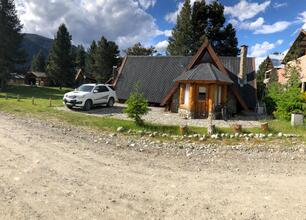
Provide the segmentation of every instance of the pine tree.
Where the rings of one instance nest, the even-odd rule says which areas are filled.
[[[216,52],[219,56],[237,56],[239,52],[238,45],[238,41],[236,36],[236,32],[232,25],[233,24],[228,24],[225,28],[224,25],[226,20],[224,14],[224,6],[220,3],[217,1],[215,1],[208,5],[208,16],[209,18],[208,23],[208,27],[206,31],[208,39],[209,39]]]
[[[86,53],[84,47],[81,45],[79,45],[76,49],[75,67],[78,69],[85,69],[85,67]]]
[[[86,72],[92,74],[96,72],[95,69],[95,54],[97,50],[97,46],[96,41],[93,41],[90,47],[87,52],[86,61],[86,66],[85,68]]]
[[[180,13],[177,17],[177,23],[172,32],[172,36],[169,39],[169,45],[167,49],[167,53],[171,55],[182,55],[187,56],[191,54],[192,42],[191,38],[192,34],[191,15],[191,11],[190,0],[185,0],[184,4]]]
[[[32,71],[41,72],[45,72],[45,65],[46,67],[45,59],[46,59],[42,51],[41,50],[37,53],[39,54],[34,55],[32,60],[31,69]]]
[[[103,83],[109,80],[113,75],[113,67],[117,65],[118,63],[118,59],[119,53],[118,46],[114,43],[116,42],[109,41],[104,37],[102,36],[100,41],[98,43],[96,51],[94,55],[94,61],[95,63],[94,68],[94,72],[93,72],[95,76],[98,81]]]
[[[74,70],[73,72],[72,50],[71,37],[64,23],[59,28],[54,40],[52,47],[49,54],[47,68],[47,72],[49,76],[52,80],[54,84],[60,86],[60,87],[65,86],[72,86],[73,84]]]
[[[125,55],[138,56],[152,56],[157,52],[153,46],[152,46],[148,48],[144,47],[141,43],[138,43],[136,44],[132,47],[128,48],[125,50],[123,51],[127,54]]]
[[[262,101],[264,99],[265,95],[265,89],[266,89],[264,81],[265,79],[265,75],[267,68],[268,61],[266,58],[259,66],[259,67],[256,74],[257,88],[257,95],[259,100]]]
[[[195,1],[192,10],[190,6],[190,1],[186,0],[177,20],[177,24],[173,30],[173,36],[169,38],[169,42],[168,53],[172,55],[194,55],[203,43],[206,37],[208,39],[218,55],[223,56],[237,56],[239,52],[238,46],[238,42],[235,29],[233,28],[232,24],[225,25],[224,6],[217,1],[214,1],[210,4],[206,4],[204,0]],[[187,26],[191,26],[191,31]],[[190,17],[189,11],[192,12]],[[182,24],[188,24],[186,26]]]
[[[3,90],[10,72],[13,70],[16,63],[20,62],[20,44],[22,40],[22,34],[20,33],[22,29],[22,25],[20,24],[15,7],[15,4],[13,0],[0,0],[0,90]]]
[[[192,27],[192,34],[191,39],[192,43],[191,48],[191,53],[194,54],[196,53],[203,43],[205,39],[206,31],[208,24],[208,9],[205,0],[201,0],[203,1],[196,1],[193,6],[191,21]]]

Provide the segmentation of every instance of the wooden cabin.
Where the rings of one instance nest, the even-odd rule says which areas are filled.
[[[211,113],[219,112],[226,108],[230,115],[236,114],[242,111],[254,111],[257,104],[256,73],[255,68],[255,59],[247,57],[247,46],[242,46],[240,57],[219,57],[214,51],[208,41],[205,41],[194,57],[185,56],[126,56],[120,68],[116,79],[114,85],[119,100],[123,102],[128,99],[134,88],[138,82],[140,86],[140,90],[151,105],[165,107],[166,110],[174,113],[178,113],[185,118],[205,118]]]
[[[41,72],[29,71],[25,76],[25,83],[29,85],[44,86],[48,86],[50,82],[49,81],[47,74],[45,72]]]
[[[227,92],[229,84],[230,85],[234,83],[229,77],[225,75],[212,64],[210,63],[203,63],[188,71],[180,76],[175,80],[180,84],[179,105],[179,113],[187,118],[205,118],[214,111],[216,106],[224,107],[227,101]]]

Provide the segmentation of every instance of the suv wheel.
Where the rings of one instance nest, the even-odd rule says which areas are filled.
[[[114,98],[110,98],[107,105],[109,107],[113,107],[115,102]]]
[[[87,100],[84,105],[83,110],[87,111],[91,110],[92,106],[92,101],[91,100]]]

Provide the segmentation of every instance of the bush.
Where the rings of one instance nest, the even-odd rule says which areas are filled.
[[[144,123],[141,117],[146,114],[148,113],[148,103],[143,94],[139,92],[139,85],[138,83],[135,87],[134,92],[132,92],[130,96],[126,102],[127,106],[126,110],[125,108],[125,113],[127,113],[129,118],[133,119],[137,125],[143,125]]]
[[[268,93],[266,97],[265,96],[265,101],[267,106],[268,114],[273,112],[274,116],[280,119],[290,120],[292,113],[304,113],[306,109],[305,108],[306,103],[301,92],[299,85],[300,81],[299,80],[297,71],[293,68],[290,73],[290,77],[286,85],[281,85],[275,82],[271,83],[268,87]]]

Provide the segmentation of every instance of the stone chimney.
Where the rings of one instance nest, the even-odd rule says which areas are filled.
[[[244,86],[242,85],[246,84],[246,65],[248,49],[248,46],[244,45],[241,46],[240,59],[240,63],[239,76],[239,80],[240,86]]]

